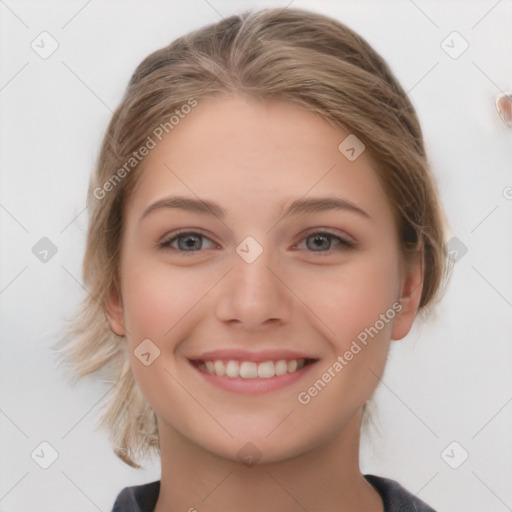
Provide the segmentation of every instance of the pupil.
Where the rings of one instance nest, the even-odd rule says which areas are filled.
[[[315,248],[322,248],[322,245],[325,246],[327,242],[327,246],[323,248],[328,248],[328,247],[330,243],[329,239],[325,236],[321,235],[318,235],[313,237],[314,244]]]
[[[200,248],[197,246],[200,246],[200,242],[198,237],[193,235],[190,235],[185,238],[182,238],[182,241],[184,241],[185,249],[195,249]],[[183,249],[183,247],[180,248]]]

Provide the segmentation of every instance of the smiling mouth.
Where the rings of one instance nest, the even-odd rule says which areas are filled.
[[[195,366],[205,373],[219,377],[238,378],[249,380],[250,379],[268,379],[294,373],[315,362],[317,360],[301,358],[299,359],[280,359],[274,361],[270,360],[258,363],[253,361],[221,360],[210,360],[206,361],[198,360],[192,361]]]

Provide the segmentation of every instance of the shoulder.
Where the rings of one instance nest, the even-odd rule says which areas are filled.
[[[384,503],[384,512],[437,512],[424,502],[401,486],[399,483],[393,480],[373,475],[364,475],[366,479],[380,494]]]
[[[111,512],[153,512],[158,498],[160,487],[160,481],[156,481],[147,484],[129,487],[124,488],[118,495],[115,501],[113,508]]]
[[[434,509],[405,489],[396,481],[373,475],[364,475],[366,479],[377,491],[381,495],[384,505],[384,512],[436,512]],[[160,480],[147,484],[124,488],[117,497],[113,507],[112,512],[153,512],[158,497],[160,486]]]

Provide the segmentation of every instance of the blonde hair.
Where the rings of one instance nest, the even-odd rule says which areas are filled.
[[[131,371],[126,340],[111,332],[105,310],[111,290],[119,289],[119,256],[123,222],[123,209],[136,182],[139,165],[126,166],[134,152],[143,146],[152,132],[192,99],[200,104],[202,99],[220,94],[241,93],[254,97],[278,99],[293,103],[358,136],[378,166],[376,170],[395,214],[403,256],[423,255],[424,279],[420,310],[432,303],[438,294],[445,269],[443,226],[436,188],[428,167],[420,125],[411,102],[385,62],[364,39],[338,21],[323,15],[299,9],[265,9],[232,16],[178,38],[168,46],[149,55],[135,70],[125,94],[106,131],[96,168],[91,177],[88,195],[89,223],[83,269],[84,284],[88,291],[78,315],[71,322],[59,362],[71,370],[75,380],[87,374],[100,373],[114,385],[100,424],[108,429],[115,453],[130,466],[139,467],[136,460],[159,451],[156,416],[137,386]]]

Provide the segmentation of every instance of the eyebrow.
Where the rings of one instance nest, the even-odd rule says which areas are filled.
[[[340,210],[352,212],[369,219],[372,217],[364,210],[354,203],[348,200],[334,196],[326,196],[328,197],[302,198],[293,201],[286,209],[283,205],[280,210],[280,218],[290,217],[295,215],[308,214],[332,210]],[[227,211],[218,204],[212,201],[183,196],[169,196],[153,203],[145,209],[140,219],[141,220],[147,216],[152,212],[159,209],[180,209],[193,212],[213,215],[221,219],[225,219]]]

